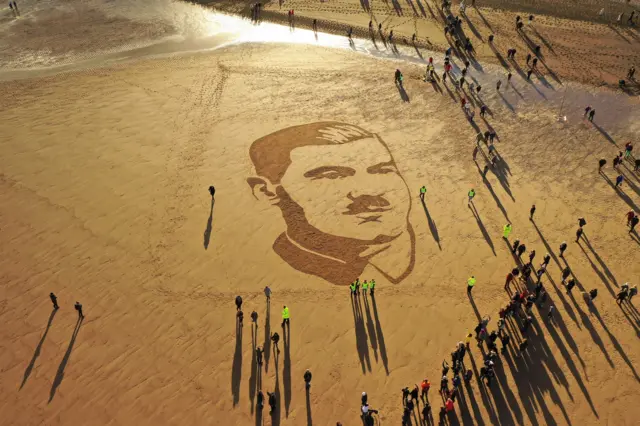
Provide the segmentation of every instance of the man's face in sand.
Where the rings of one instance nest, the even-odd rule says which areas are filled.
[[[288,195],[303,211],[309,225],[323,233],[365,241],[371,241],[379,237],[396,237],[407,229],[407,217],[409,206],[409,197],[408,190],[388,150],[374,135],[343,144],[302,146],[292,150],[290,154],[291,162],[280,183]],[[283,214],[287,215],[286,208],[283,204]]]

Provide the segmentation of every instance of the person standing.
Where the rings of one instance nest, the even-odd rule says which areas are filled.
[[[579,243],[579,241],[582,236],[583,232],[583,228],[581,227],[579,227],[576,232],[576,242]]]
[[[570,276],[571,272],[570,268],[568,266],[564,268],[562,272],[562,284],[565,284],[567,278]]]
[[[365,280],[362,285],[362,293],[364,297],[366,297],[367,291],[369,287],[367,280]]]
[[[562,242],[560,245],[559,249],[560,249],[559,253],[559,257],[563,258],[563,255],[567,247],[567,243],[566,242]]]
[[[593,121],[595,114],[595,109],[591,109],[590,113],[589,111],[588,119],[590,122],[594,122]]]
[[[422,382],[420,386],[421,390],[421,398],[423,401],[428,401],[428,393],[431,385],[429,380],[425,378]]]
[[[530,220],[533,221],[534,213],[535,215],[536,208],[535,204],[533,204],[530,210]]]
[[[472,276],[468,278],[467,283],[467,294],[470,295],[471,295],[472,290],[476,283],[476,280],[474,276]]]
[[[276,402],[276,397],[275,393],[267,392],[268,398],[268,402],[270,406],[270,411],[269,413],[270,415],[274,413],[276,406],[277,400]]]
[[[510,234],[512,230],[512,225],[508,223],[503,226],[503,238],[508,239]]]
[[[425,201],[424,200],[426,193],[426,186],[422,186],[420,189],[420,197],[421,201]]]
[[[285,304],[283,307],[282,314],[282,318],[283,320],[281,325],[284,329],[285,324],[290,327],[290,314],[289,309]]]
[[[262,410],[264,406],[264,395],[262,391],[260,389],[257,394],[257,408],[258,410]]]
[[[312,374],[308,368],[304,373],[305,389],[310,389],[311,384]]]
[[[373,299],[374,296],[375,284],[375,279],[372,279],[370,283],[370,294]]]
[[[271,337],[271,341],[273,342],[274,346],[274,351],[280,352],[278,345],[280,338],[279,334],[276,332],[274,332]]]
[[[250,315],[253,323],[255,323],[257,327],[257,324],[258,314],[254,309]]]
[[[472,188],[468,193],[468,203],[472,203],[473,199],[474,198],[476,194],[474,189]]]
[[[640,222],[640,218],[638,216],[634,216],[631,221],[629,233],[630,233],[634,232],[636,225]]]
[[[517,251],[518,257],[520,257],[524,254],[526,250],[526,246],[525,244],[521,244],[518,248]]]
[[[627,297],[628,294],[626,290],[621,290],[616,296],[616,303],[619,305],[625,301]]]
[[[637,286],[636,284],[629,289],[629,293],[628,298],[630,304],[633,297],[633,296],[637,295],[638,291]]]
[[[501,87],[502,82],[500,81],[502,80],[498,80],[496,84],[496,90],[499,91]]]
[[[238,295],[235,299],[235,303],[236,305],[237,311],[240,311],[243,302],[242,297]]]
[[[519,347],[519,353],[515,356],[519,357],[522,356],[522,355],[527,348],[528,346],[528,339],[525,338],[520,344]]]
[[[572,289],[573,289],[576,284],[574,279],[573,278],[568,281],[566,286],[567,294],[570,294]]]
[[[75,309],[78,313],[79,319],[83,319],[84,317],[82,304],[80,304],[77,300],[74,306]]]
[[[256,349],[256,359],[258,366],[262,366],[263,350],[259,345]]]
[[[635,218],[635,212],[632,210],[628,212],[626,216],[627,220],[627,226],[630,226],[632,220],[634,216]]]
[[[243,321],[244,315],[242,310],[238,310],[236,315],[237,317],[237,323],[239,327],[243,327]]]
[[[54,308],[56,310],[60,308],[59,307],[57,302],[57,298],[53,292],[50,293],[50,298],[52,302],[53,306],[53,310]]]
[[[530,80],[530,78],[533,72],[533,70],[529,69],[527,72],[527,80]]]
[[[271,302],[270,301],[271,293],[271,289],[267,286],[265,286],[264,291],[264,293],[266,297],[267,303]]]
[[[212,200],[215,198],[215,188],[212,184],[212,186],[209,186],[209,190]]]
[[[479,152],[479,147],[480,146],[476,145],[473,150],[472,155],[473,160],[476,161],[478,152]]]
[[[505,285],[504,288],[505,290],[509,290],[509,286],[510,284],[514,278],[513,274],[510,272],[509,272],[506,277]]]
[[[602,172],[602,168],[606,165],[607,161],[606,159],[600,159],[598,165],[598,172],[600,173]]]
[[[622,185],[624,178],[622,174],[621,174],[616,177],[616,182],[615,187],[616,189]]]
[[[355,281],[349,285],[350,289],[350,293],[352,298],[356,295],[356,285]]]
[[[529,264],[532,265],[532,262],[535,257],[536,253],[535,249],[534,251],[533,249],[529,254]]]
[[[526,57],[526,63],[528,66],[530,61],[531,61],[532,56],[529,52]]]

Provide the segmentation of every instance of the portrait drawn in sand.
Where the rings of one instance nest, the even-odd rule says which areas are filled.
[[[377,135],[354,125],[337,122],[319,122],[285,128],[258,139],[252,143],[249,154],[257,175],[247,179],[255,198],[280,208],[286,229],[273,244],[274,251],[292,267],[299,271],[317,276],[337,285],[346,285],[358,278],[368,265],[372,266],[391,282],[398,283],[411,274],[415,261],[415,236],[409,220],[411,201],[407,184],[397,168],[395,161],[385,142]]]

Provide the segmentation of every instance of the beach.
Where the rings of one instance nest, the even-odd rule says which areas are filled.
[[[536,268],[546,252],[554,254],[543,282],[549,297],[544,308],[534,308],[527,356],[515,357],[518,337],[496,370],[497,379],[489,388],[477,377],[483,356],[474,339],[465,363],[474,373],[447,424],[598,424],[632,425],[640,412],[633,404],[640,392],[637,298],[620,308],[614,298],[624,282],[635,285],[640,274],[640,241],[626,226],[626,212],[640,213],[640,181],[629,160],[616,172],[610,162],[629,141],[637,141],[640,110],[636,97],[612,88],[638,54],[637,40],[627,43],[613,32],[588,49],[616,50],[625,42],[624,60],[603,55],[597,71],[587,49],[553,27],[554,18],[536,17],[536,30],[574,53],[544,56],[557,81],[547,71],[527,82],[515,69],[511,85],[488,46],[469,70],[469,80],[483,88],[477,96],[466,95],[477,115],[467,121],[454,85],[424,82],[425,64],[431,55],[442,78],[441,28],[417,47],[399,44],[395,54],[378,39],[356,38],[352,46],[343,34],[277,27],[214,14],[209,8],[183,3],[150,3],[146,9],[132,2],[50,3],[62,18],[39,22],[22,6],[23,19],[2,28],[14,43],[0,51],[6,65],[0,72],[0,146],[0,232],[2,236],[0,302],[0,415],[8,425],[128,424],[309,425],[360,424],[360,394],[365,391],[382,424],[402,424],[401,390],[429,378],[434,420],[443,402],[437,391],[442,362],[486,314],[493,328],[509,296],[504,289],[505,275],[519,264],[508,247],[516,238],[537,252]],[[495,129],[500,162],[483,177],[484,153],[472,160],[477,133]],[[326,3],[345,7],[319,16],[342,25],[367,26],[362,14],[346,14],[357,2]],[[375,296],[351,298],[348,286],[353,276],[376,282]],[[279,406],[274,417],[256,408],[256,391],[276,392]],[[314,131],[334,144],[316,143],[282,154],[279,148],[310,137]],[[565,261],[578,284],[570,296],[560,282]],[[288,344],[280,324],[283,305],[292,312]],[[237,328],[234,298],[243,297],[244,327]],[[594,69],[580,72],[563,62],[580,57]],[[586,218],[585,239],[574,242],[579,217]],[[497,25],[510,12],[487,12],[489,23]],[[598,288],[599,296],[588,305],[579,292]],[[264,365],[259,369],[254,355],[257,345],[266,349]],[[597,110],[593,124],[582,117],[587,104]],[[469,275],[477,277],[472,299],[465,292]],[[78,326],[74,302],[82,302],[85,318]],[[600,24],[579,22],[577,26],[603,34]],[[282,336],[278,355],[269,339],[274,331]],[[306,396],[303,375],[308,368],[314,376]],[[402,89],[392,81],[396,68],[405,75]],[[506,222],[514,226],[509,242],[501,237]],[[544,319],[550,304],[557,309],[554,323]],[[407,22],[397,35],[410,38],[412,22]],[[354,252],[355,266],[341,258],[342,251]],[[569,244],[564,260],[556,256],[563,240]],[[55,292],[61,309],[53,310],[48,293]],[[263,291],[266,285],[273,291],[269,311]],[[620,191],[613,184],[620,173],[626,178]],[[484,120],[477,114],[482,103],[490,108]],[[531,204],[538,206],[534,221],[528,220]],[[471,206],[466,195],[473,187],[477,194]],[[258,312],[257,328],[251,325],[250,312]],[[424,184],[427,189],[424,205],[418,195]],[[394,238],[377,237],[378,226]],[[265,5],[265,12],[279,10],[277,3]],[[599,158],[609,163],[598,173]],[[490,33],[476,24],[483,39]],[[332,170],[311,170],[311,163]]]

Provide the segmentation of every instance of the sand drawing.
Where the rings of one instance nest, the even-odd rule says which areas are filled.
[[[326,279],[333,284],[347,285],[358,277],[365,267],[370,264],[393,283],[399,283],[411,273],[415,262],[415,236],[409,220],[411,201],[408,188],[386,143],[377,135],[354,125],[337,122],[319,122],[285,128],[252,142],[249,153],[257,175],[246,179],[256,198],[280,208],[286,228],[273,244],[274,251],[294,269]]]

